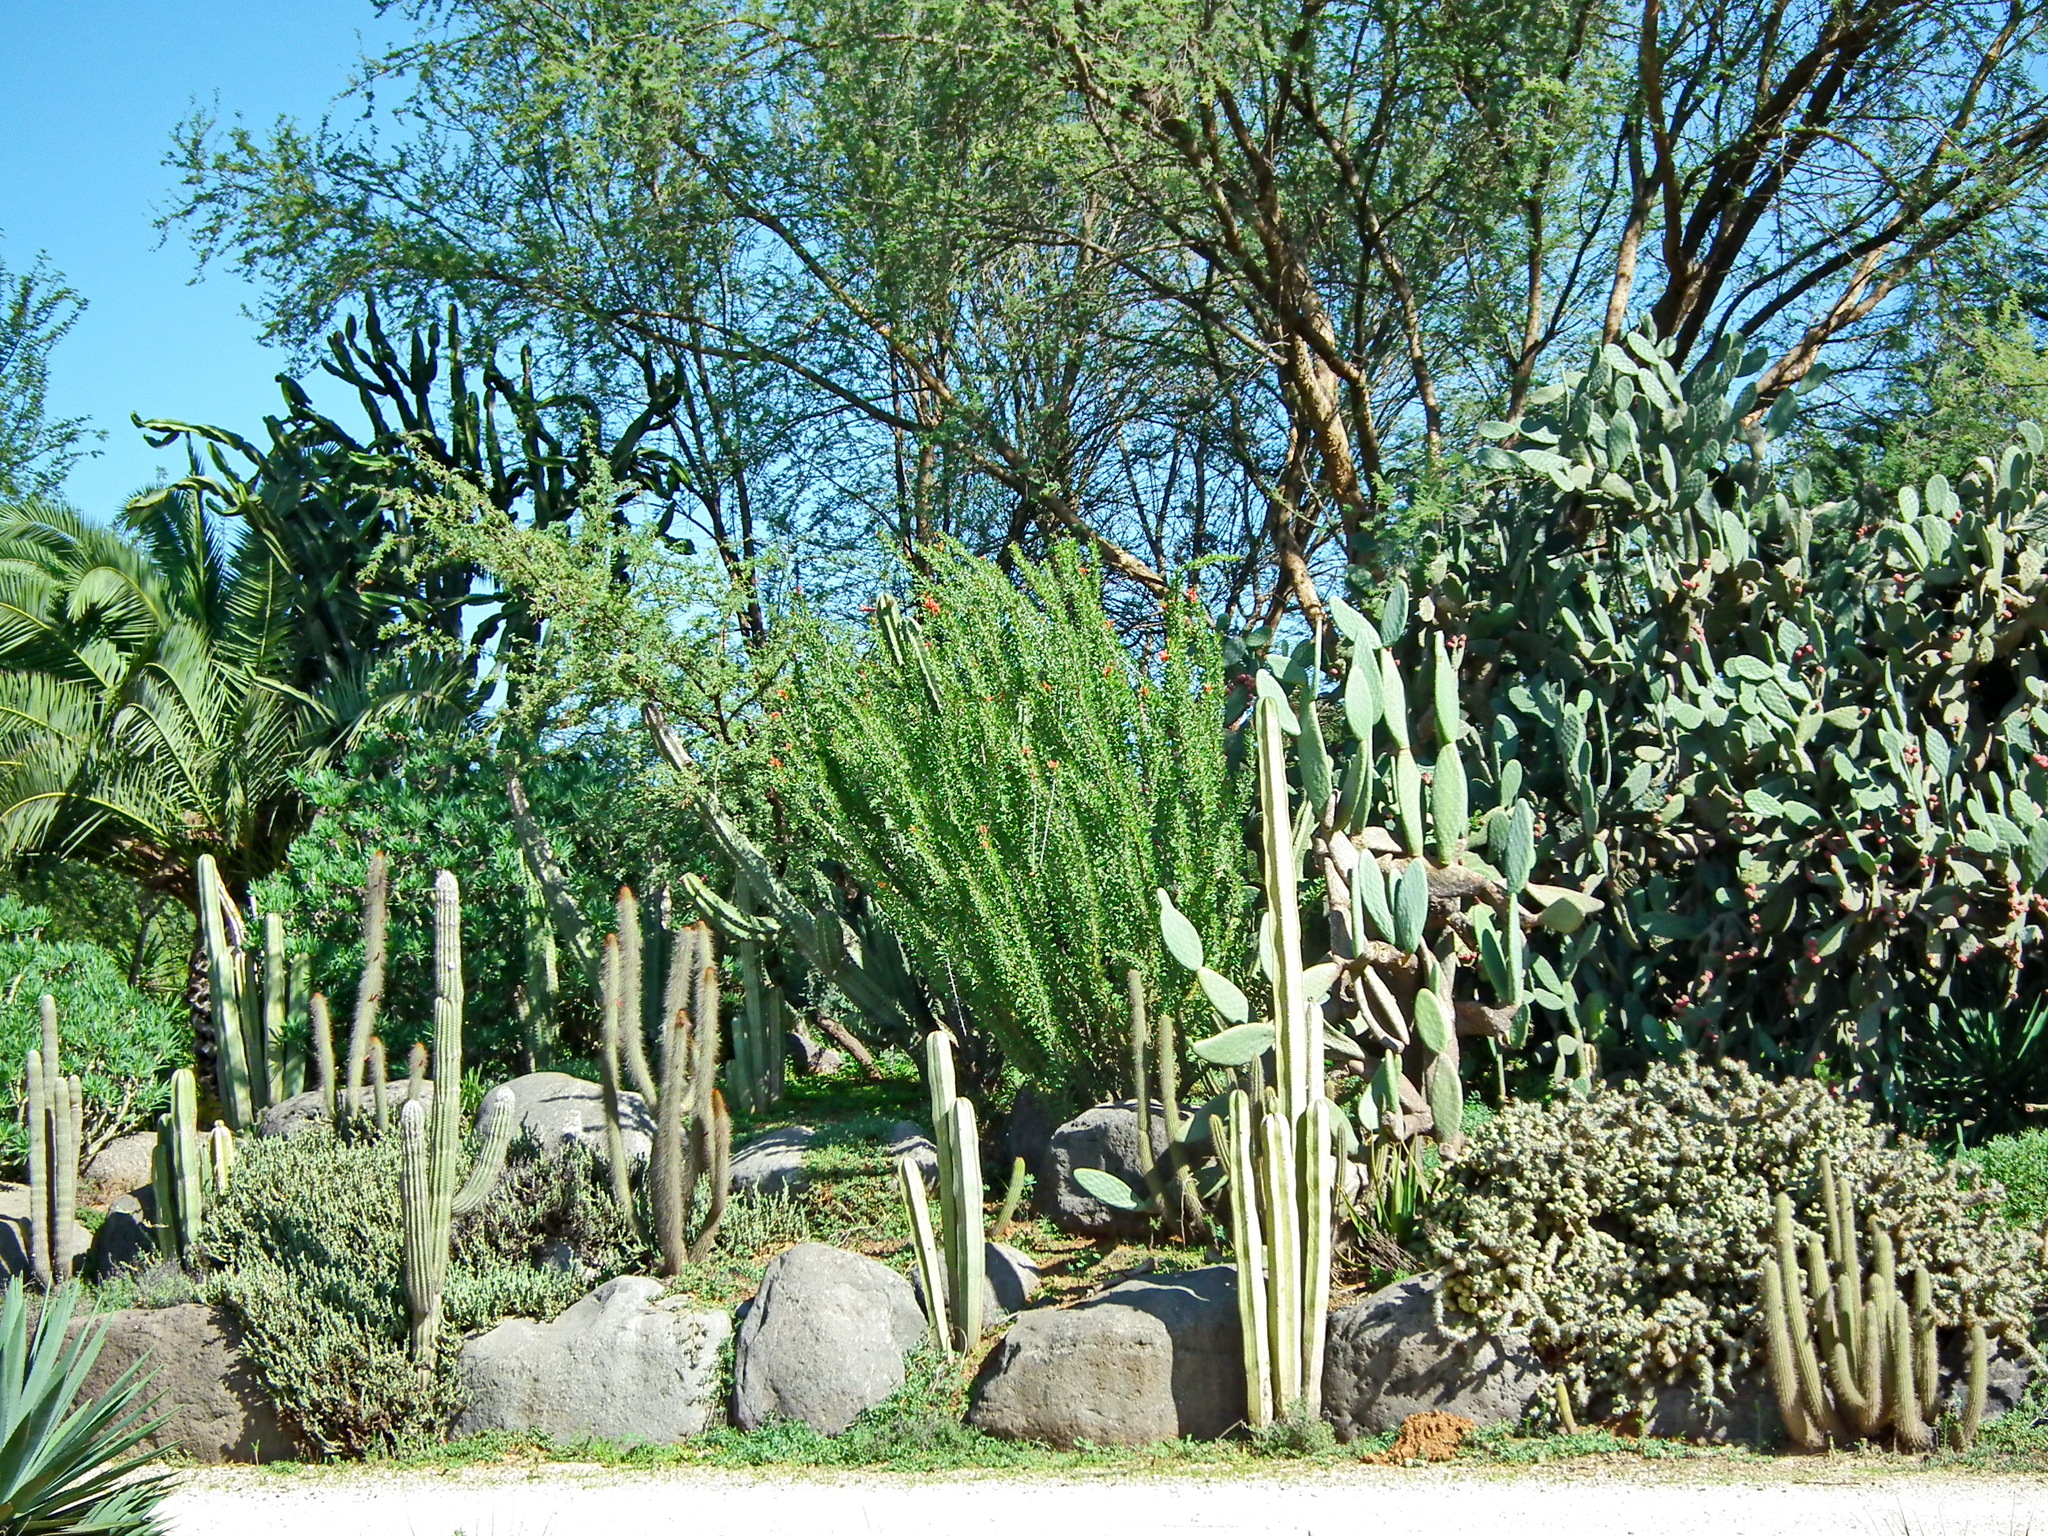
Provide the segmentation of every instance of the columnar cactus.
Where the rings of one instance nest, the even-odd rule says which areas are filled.
[[[732,1058],[728,1070],[728,1085],[744,1111],[755,1114],[764,1113],[782,1099],[785,1049],[782,1016],[784,1008],[781,992],[767,976],[760,940],[744,938],[734,945],[742,980],[742,1009],[733,1034]],[[738,894],[740,911],[750,913],[755,903],[751,888],[742,884]]]
[[[1761,1310],[1773,1383],[1788,1436],[1802,1448],[1815,1450],[1889,1436],[1898,1450],[1918,1453],[1933,1448],[1939,1374],[1931,1278],[1923,1265],[1912,1271],[1910,1300],[1900,1287],[1892,1233],[1875,1212],[1868,1221],[1869,1261],[1859,1247],[1856,1193],[1847,1176],[1837,1179],[1824,1157],[1818,1174],[1822,1189],[1824,1234],[1796,1243],[1790,1197],[1777,1195],[1774,1245],[1760,1261]],[[1966,1447],[1982,1421],[1987,1387],[1988,1342],[1983,1324],[1969,1320],[1970,1361],[1967,1394],[1958,1433]]]
[[[153,1156],[153,1183],[156,1211],[156,1238],[165,1259],[177,1262],[188,1259],[200,1235],[209,1179],[208,1163],[218,1143],[202,1136],[197,1126],[197,1083],[192,1069],[180,1069],[172,1074],[170,1109],[158,1118],[156,1147]],[[221,1128],[232,1148],[232,1133]]]
[[[337,1124],[358,1122],[365,1114],[363,1095],[366,1066],[373,1041],[385,983],[390,875],[388,857],[381,851],[371,852],[364,887],[363,920],[364,957],[349,1040],[346,1093],[340,1106],[341,1118]],[[375,1087],[376,1097],[372,1111],[380,1132],[386,1128],[387,1114],[383,1099],[384,1081],[380,1070]],[[383,1046],[376,1047],[381,1061]]]
[[[306,1060],[302,1037],[310,1031],[310,958],[287,956],[283,921],[276,913],[262,917],[260,947],[253,955],[244,945],[239,915],[210,854],[198,859],[199,920],[209,962],[210,995],[216,1047],[217,1092],[229,1126],[237,1130],[251,1128],[263,1110],[291,1095],[304,1083]]]
[[[30,1202],[30,1265],[37,1284],[46,1292],[70,1277],[78,1257],[74,1240],[83,1108],[82,1087],[77,1077],[65,1078],[61,1073],[59,1035],[54,998],[46,994],[40,998],[41,1047],[29,1049],[26,1059]]]
[[[461,1077],[464,992],[461,961],[460,890],[456,877],[445,869],[436,875],[434,905],[436,995],[435,1000],[434,1088],[430,1107],[410,1096],[399,1115],[402,1141],[403,1272],[411,1324],[411,1355],[422,1373],[432,1372],[437,1354],[453,1217],[474,1210],[487,1199],[499,1180],[513,1129],[510,1094],[501,1087],[486,1098],[480,1129],[481,1144],[466,1179],[460,1185],[462,1153]]]
[[[898,1158],[899,1181],[912,1224],[924,1298],[935,1341],[947,1351],[968,1351],[978,1345],[983,1329],[983,1295],[986,1237],[977,1119],[971,1102],[957,1093],[952,1039],[940,1030],[926,1037],[926,1074],[939,1172],[940,1223],[934,1231],[921,1168],[912,1152]]]

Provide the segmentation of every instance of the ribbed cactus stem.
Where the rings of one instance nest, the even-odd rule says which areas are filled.
[[[452,1201],[452,1215],[466,1216],[481,1207],[494,1191],[502,1175],[508,1150],[516,1127],[513,1095],[508,1088],[501,1086],[487,1094],[480,1109],[478,1150],[470,1175]]]
[[[708,1188],[706,1216],[691,1244],[690,1257],[692,1262],[701,1263],[708,1257],[722,1225],[729,1199],[732,1128],[731,1121],[722,1093],[713,1087],[709,1094],[711,1109],[709,1132],[710,1147],[706,1168]]]
[[[225,1195],[230,1189],[237,1156],[237,1144],[233,1133],[224,1123],[217,1121],[208,1136],[208,1149],[203,1158],[204,1170],[210,1170],[211,1190],[214,1195]]]
[[[244,1019],[244,967],[240,954],[230,943],[226,927],[228,898],[212,855],[200,855],[197,866],[199,924],[208,959],[209,989],[214,1036],[217,1092],[229,1126],[240,1130],[253,1124],[255,1109]]]
[[[259,1110],[279,1102],[286,1096],[284,1054],[287,1034],[289,977],[283,919],[278,913],[264,914],[260,977],[262,1002],[260,1059],[262,1066],[260,1102],[254,1106]]]
[[[411,1324],[410,1353],[423,1374],[430,1371],[436,1354],[442,1297],[440,1277],[433,1256],[446,1253],[447,1228],[437,1225],[429,1137],[424,1106],[410,1099],[400,1109],[401,1164],[400,1181],[403,1216],[403,1275]]]
[[[644,938],[640,905],[631,887],[620,886],[616,906],[620,1004],[620,1029],[625,1064],[634,1086],[651,1109],[658,1092],[646,1054],[643,1003],[645,980],[643,973]]]
[[[205,1154],[197,1124],[197,1081],[191,1069],[180,1069],[172,1074],[170,1108],[159,1120],[154,1162],[158,1244],[166,1259],[188,1259],[200,1233],[206,1196]]]
[[[725,1211],[729,1189],[730,1120],[723,1096],[716,1087],[722,1046],[720,975],[709,928],[699,928],[696,944],[698,964],[693,991],[692,1084],[690,1155],[692,1170],[685,1196],[694,1205],[694,1185],[699,1176],[709,1180],[706,1219],[692,1241],[690,1252],[693,1262],[707,1257]]]
[[[75,1238],[78,1175],[82,1135],[83,1094],[80,1080],[62,1076],[55,1000],[45,993],[39,1000],[41,1048],[30,1050],[26,1060],[30,1167],[30,1257],[34,1279],[46,1291],[70,1277],[77,1257]]]
[[[364,889],[362,926],[364,953],[349,1041],[346,1116],[353,1121],[363,1114],[362,1098],[367,1062],[383,997],[387,950],[389,886],[389,860],[382,851],[370,854]],[[387,1127],[380,1082],[375,1113],[380,1132]]]
[[[405,1102],[428,1102],[427,1088],[430,1059],[428,1049],[424,1043],[415,1041],[408,1052],[408,1083]]]
[[[622,953],[617,934],[607,938],[601,961],[602,1020],[601,1025],[600,1077],[605,1120],[606,1152],[614,1203],[630,1225],[633,1209],[628,1159],[621,1118],[620,1058],[623,1003]]]
[[[326,996],[316,992],[311,995],[308,1008],[315,1077],[315,1090],[319,1095],[322,1111],[332,1124],[336,1118],[335,1062],[332,1023]]]
[[[686,1122],[692,1060],[687,1041],[687,1022],[670,1015],[664,1032],[661,1055],[663,1078],[653,1107],[656,1128],[647,1175],[661,1274],[670,1278],[680,1273],[689,1253],[688,1223],[690,1195],[686,1180]],[[685,965],[695,944],[693,931],[687,930],[678,937],[674,957]],[[672,998],[677,990],[672,974],[668,991]]]
[[[282,1098],[293,1097],[305,1091],[313,1047],[310,1009],[311,991],[311,955],[301,952],[292,956],[289,963],[286,1000],[289,1027],[281,1048]]]
[[[947,1292],[946,1270],[932,1219],[922,1171],[913,1152],[898,1154],[897,1167],[900,1189],[911,1224],[914,1250],[933,1340],[939,1348],[951,1354],[955,1340],[946,1304]]]
[[[368,1044],[373,1114],[376,1132],[380,1137],[390,1130],[389,1088],[387,1050],[380,1036],[372,1036]]]

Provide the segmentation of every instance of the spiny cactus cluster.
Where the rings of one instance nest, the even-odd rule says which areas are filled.
[[[1997,1187],[1977,1188],[1973,1174],[1872,1123],[1868,1108],[1811,1079],[1771,1082],[1742,1065],[1707,1066],[1689,1058],[1584,1096],[1509,1105],[1477,1133],[1452,1167],[1452,1185],[1426,1234],[1447,1273],[1442,1295],[1446,1323],[1455,1329],[1521,1330],[1594,1417],[1648,1415],[1662,1387],[1688,1385],[1701,1403],[1724,1401],[1739,1375],[1760,1365],[1765,1335],[1758,1317],[1759,1263],[1773,1248],[1779,1191],[1816,1205],[1823,1159],[1885,1217],[1899,1274],[1925,1267],[1932,1311],[1948,1324],[1968,1313],[1992,1335],[2024,1346],[2042,1292],[2035,1237],[2004,1226]]]
[[[229,1189],[237,1153],[233,1133],[218,1120],[209,1135],[198,1129],[197,1080],[191,1069],[179,1069],[172,1076],[170,1108],[159,1118],[153,1158],[153,1189],[156,1212],[155,1234],[161,1255],[172,1262],[191,1262],[210,1204]]]
[[[479,1130],[480,1145],[465,1174],[463,1163],[462,1044],[465,990],[462,975],[460,886],[454,874],[444,870],[437,873],[434,896],[435,972],[433,1090],[430,1109],[417,1095],[409,1096],[400,1113],[402,1155],[400,1187],[403,1210],[403,1277],[411,1324],[410,1352],[423,1374],[433,1370],[438,1350],[453,1217],[474,1211],[488,1198],[500,1178],[514,1127],[509,1093],[501,1087],[485,1098]]]
[[[1581,974],[1598,1034],[1634,1052],[1667,1055],[1694,1045],[1775,1062],[1841,1050],[1901,1095],[1915,1036],[1939,1031],[1956,1001],[2009,997],[2048,926],[2048,495],[2038,473],[2043,433],[2024,423],[2010,448],[1953,482],[1938,474],[1885,505],[1820,501],[1803,469],[1773,487],[1761,445],[1788,424],[1795,400],[1787,393],[1759,420],[1747,376],[1762,360],[1726,345],[1682,380],[1660,345],[1635,335],[1537,396],[1521,423],[1495,423],[1482,462],[1507,474],[1510,516],[1453,532],[1427,574],[1435,614],[1466,646],[1467,704],[1513,737],[1538,817],[1539,846],[1578,882],[1603,881],[1614,910]]]
[[[25,1104],[28,1121],[30,1211],[28,1228],[30,1268],[37,1285],[46,1293],[71,1277],[79,1257],[75,1244],[78,1179],[83,1128],[83,1091],[80,1079],[61,1074],[59,1026],[54,998],[46,994],[40,998],[41,1045],[27,1051]]]
[[[1901,1285],[1895,1244],[1883,1213],[1870,1212],[1866,1251],[1860,1240],[1855,1186],[1822,1156],[1816,1175],[1821,1198],[1820,1232],[1808,1233],[1803,1248],[1795,1232],[1791,1199],[1781,1191],[1776,1198],[1773,1244],[1760,1263],[1760,1303],[1770,1371],[1784,1424],[1795,1445],[1812,1450],[1888,1436],[1898,1450],[1915,1453],[1932,1449],[1939,1391],[1938,1327],[1929,1272],[1923,1263],[1910,1270],[1910,1299]],[[1982,1323],[1970,1316],[1966,1294],[1959,1323],[1969,1338],[1969,1377],[1955,1438],[1967,1448],[1983,1418],[1987,1390],[1988,1340]]]

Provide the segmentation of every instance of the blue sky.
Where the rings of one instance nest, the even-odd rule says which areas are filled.
[[[162,163],[173,127],[198,106],[265,124],[280,114],[316,119],[345,85],[356,58],[395,34],[394,24],[380,24],[369,0],[162,0],[155,4],[54,0],[0,0],[0,255],[17,271],[43,251],[91,306],[52,360],[53,414],[86,417],[107,433],[99,455],[74,468],[65,491],[82,510],[104,518],[162,466],[176,472],[183,458],[152,453],[129,423],[129,413],[208,421],[252,433],[278,400],[274,378],[287,359],[257,343],[252,291],[223,269],[211,268],[194,284],[195,258],[179,233],[160,238],[152,222],[171,203],[177,179]]]

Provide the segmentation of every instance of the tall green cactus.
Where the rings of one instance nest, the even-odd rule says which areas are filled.
[[[1893,1235],[1876,1212],[1868,1220],[1868,1260],[1859,1244],[1856,1192],[1846,1175],[1837,1179],[1824,1156],[1818,1173],[1823,1199],[1822,1234],[1797,1243],[1790,1198],[1777,1195],[1773,1246],[1760,1258],[1759,1286],[1769,1366],[1783,1421],[1793,1443],[1810,1450],[1889,1438],[1897,1449],[1915,1454],[1933,1448],[1939,1376],[1931,1280],[1924,1264],[1912,1270],[1910,1297],[1901,1290]],[[1982,1323],[1965,1319],[1971,1349],[1966,1404],[1957,1430],[1964,1447],[1973,1439],[1984,1412],[1989,1345]]]
[[[760,1115],[782,1100],[785,1050],[782,1019],[784,1005],[780,989],[768,978],[759,939],[742,939],[734,945],[742,980],[742,1006],[732,1040],[732,1058],[728,1069],[727,1084],[744,1112]],[[756,902],[752,888],[742,883],[737,894],[740,911],[750,914]]]
[[[172,1076],[170,1109],[158,1118],[156,1147],[153,1156],[153,1183],[156,1211],[155,1231],[160,1252],[168,1261],[188,1261],[201,1232],[216,1141],[201,1135],[197,1123],[197,1082],[192,1069],[178,1069]],[[221,1128],[232,1148],[232,1133]]]
[[[359,1123],[366,1115],[363,1097],[366,1071],[384,991],[387,954],[390,875],[388,856],[382,851],[371,852],[365,878],[362,925],[364,953],[348,1046],[346,1093],[341,1100],[339,1125]],[[368,1112],[373,1117],[380,1133],[386,1128],[388,1113],[383,1102],[384,1080],[380,1069],[374,1089],[377,1096]],[[376,1048],[381,1061],[381,1042]]]
[[[306,1064],[305,1039],[310,1032],[310,961],[306,956],[288,957],[283,921],[276,913],[262,916],[258,948],[252,954],[244,943],[240,917],[209,854],[198,860],[200,926],[208,957],[211,1005],[215,1037],[217,1090],[227,1122],[235,1130],[252,1128],[262,1111],[296,1092],[303,1084]]]
[[[31,1270],[36,1283],[46,1292],[71,1277],[77,1258],[75,1232],[83,1105],[82,1086],[77,1077],[66,1078],[61,1074],[59,1033],[54,999],[46,994],[40,998],[41,1047],[28,1050],[26,1061],[30,1204],[29,1230]]]
[[[454,874],[444,870],[437,873],[434,896],[435,972],[433,1090],[430,1108],[409,1097],[400,1114],[404,1281],[411,1323],[411,1355],[422,1373],[431,1373],[436,1360],[453,1217],[474,1210],[488,1198],[500,1178],[513,1129],[510,1094],[502,1086],[486,1097],[480,1128],[480,1147],[462,1183],[462,1049],[464,986],[462,973],[460,886]]]
[[[951,1037],[935,1030],[925,1039],[926,1070],[939,1172],[940,1212],[936,1231],[915,1153],[905,1152],[898,1157],[899,1184],[911,1220],[924,1297],[935,1340],[944,1349],[957,1353],[974,1349],[983,1332],[986,1232],[978,1128],[972,1102],[958,1094]]]

